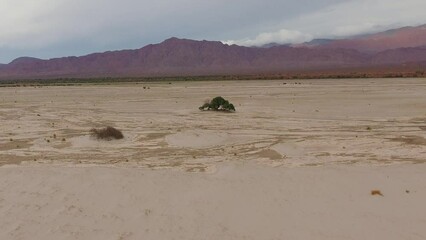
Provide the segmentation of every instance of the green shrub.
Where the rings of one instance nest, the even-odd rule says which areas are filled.
[[[208,102],[198,108],[203,111],[207,110],[220,111],[228,111],[228,112],[232,111],[236,111],[234,105],[220,96],[219,96]]]

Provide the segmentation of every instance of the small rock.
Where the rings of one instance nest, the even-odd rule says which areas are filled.
[[[381,192],[380,190],[372,190],[371,193],[371,195],[375,196],[378,195],[383,197],[384,196]]]

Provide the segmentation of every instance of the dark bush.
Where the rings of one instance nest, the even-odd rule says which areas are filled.
[[[201,110],[206,111],[204,110],[223,111],[228,111],[228,112],[232,111],[236,111],[234,105],[220,96],[219,96],[217,97],[216,97],[212,100],[211,101],[206,103],[200,107],[198,108]]]
[[[124,137],[121,131],[109,126],[108,127],[100,129],[94,129],[96,128],[91,129],[91,135],[97,138],[98,139],[106,140],[119,139],[123,139]]]

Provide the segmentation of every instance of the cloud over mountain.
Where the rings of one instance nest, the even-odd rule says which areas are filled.
[[[234,40],[224,41],[224,43],[229,44],[234,44],[244,46],[260,46],[271,43],[281,44],[300,43],[312,40],[313,39],[312,35],[299,32],[299,31],[282,29],[276,32],[262,33],[258,35],[253,39],[248,39]]]

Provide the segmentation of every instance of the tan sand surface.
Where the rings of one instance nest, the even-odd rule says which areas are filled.
[[[0,168],[0,239],[41,239],[45,240],[68,239],[84,240],[97,239],[108,240],[135,239],[254,239],[327,239],[399,240],[403,239],[422,240],[426,238],[426,199],[425,164],[409,164],[386,166],[353,166],[349,165],[316,167],[274,168],[253,163],[223,163],[213,174],[139,168],[77,165],[72,166],[28,166]],[[384,196],[371,196],[371,190],[379,190]]]
[[[22,88],[0,88],[0,164],[17,163],[24,161],[36,161],[40,163],[66,163],[129,164],[153,168],[180,168],[184,170],[198,169],[207,171],[219,162],[255,160],[274,165],[295,166],[338,164],[342,163],[379,164],[398,162],[422,163],[426,161],[426,79],[352,79],[346,80],[262,81],[190,82],[157,83],[62,87]],[[237,107],[237,113],[230,114],[198,111],[198,107],[208,98],[212,98],[219,95],[228,99]],[[125,139],[112,142],[100,142],[90,137],[90,128],[111,125],[123,131]]]
[[[426,239],[426,180],[426,79],[353,79],[347,80],[247,81],[185,82],[50,87],[0,88],[0,239],[110,239],[114,240],[135,239]],[[197,109],[205,100],[220,95],[229,100],[237,107],[237,113],[203,112]],[[90,136],[90,129],[111,125],[121,130],[126,138],[116,141],[100,141]],[[384,195],[370,195],[375,190]]]

